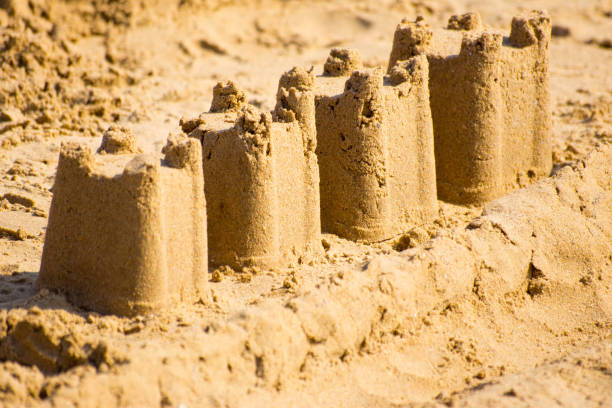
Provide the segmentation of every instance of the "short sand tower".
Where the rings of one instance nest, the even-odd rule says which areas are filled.
[[[479,15],[474,13],[451,17],[447,29],[433,30],[420,18],[413,22],[403,21],[396,29],[388,70],[392,70],[397,61],[420,55],[427,55],[429,63],[429,82],[435,141],[436,168],[438,195],[440,199],[461,204],[477,204],[485,202],[549,174],[552,168],[551,145],[551,108],[548,65],[549,66],[550,19],[544,12],[534,11],[525,17],[514,17],[509,38],[495,31],[482,28]]]
[[[333,49],[324,67],[324,75],[317,77],[315,94],[317,134],[317,154],[320,166],[321,220],[323,230],[351,240],[366,242],[382,241],[433,220],[437,215],[436,187],[432,122],[429,103],[427,58],[421,56],[398,62],[388,76],[384,76],[382,70],[361,70],[360,58],[355,51]]]
[[[164,149],[165,158],[155,155],[138,154],[133,137],[123,129],[114,128],[106,132],[98,154],[93,154],[89,148],[72,143],[64,144],[61,148],[37,287],[63,291],[71,302],[94,311],[122,315],[133,315],[162,309],[181,301],[188,302],[197,300],[207,283],[206,213],[201,162],[201,147],[198,142],[184,137],[170,140]]]
[[[228,265],[234,268],[254,266],[268,268],[283,267],[308,261],[322,252],[319,212],[319,173],[315,150],[316,141],[315,134],[314,99],[312,91],[313,75],[300,68],[295,68],[281,76],[278,90],[276,107],[272,115],[245,103],[244,93],[232,82],[219,83],[215,88],[210,112],[202,114],[199,118],[182,122],[183,131],[202,142],[205,193],[208,207],[208,227],[209,261],[212,266]]]

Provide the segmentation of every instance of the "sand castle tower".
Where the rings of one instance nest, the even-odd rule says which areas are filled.
[[[394,65],[388,76],[384,76],[382,70],[362,70],[360,57],[355,51],[334,49],[331,53],[324,67],[324,74],[316,79],[316,96],[317,154],[320,166],[321,220],[323,231],[333,233],[348,239],[366,242],[381,241],[430,221],[437,215],[436,187],[432,122],[429,103],[428,74],[428,59],[423,56],[405,59]]]
[[[495,31],[482,28],[479,15],[474,13],[451,17],[447,29],[433,30],[420,18],[413,22],[404,21],[397,27],[388,68],[390,73],[398,61],[418,55],[426,55],[429,62],[429,85],[434,129],[437,184],[439,198],[460,204],[475,204],[487,201],[548,174],[552,168],[551,147],[551,110],[548,67],[549,63],[550,19],[544,12],[534,11],[528,15],[514,18],[509,38]]]
[[[105,133],[98,155],[87,147],[72,143],[62,145],[53,192],[53,196],[37,287],[63,291],[69,300],[80,306],[103,313],[130,315],[158,310],[181,301],[195,301],[207,284],[206,214],[201,163],[201,148],[198,142],[184,137],[170,139],[164,150],[165,156],[139,154],[132,135],[124,129],[112,128]]]
[[[210,264],[214,266],[227,265],[237,269],[244,266],[281,267],[302,262],[321,253],[319,206],[319,169],[314,151],[316,147],[313,86],[313,75],[300,68],[295,68],[282,76],[279,83],[276,107],[272,115],[245,103],[244,93],[232,82],[220,83],[215,87],[210,111],[193,120],[182,122],[183,131],[202,142],[205,191],[208,208],[208,236]]]

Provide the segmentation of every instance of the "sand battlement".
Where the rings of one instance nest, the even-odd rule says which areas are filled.
[[[499,46],[521,48],[536,45],[547,48],[550,41],[550,19],[544,11],[533,11],[524,15],[513,17],[510,32],[506,37],[501,31],[483,27],[479,13],[467,13],[450,17],[446,28],[440,29],[431,27],[421,15],[413,21],[404,18],[398,25],[394,34],[393,46],[387,68],[388,72],[397,61],[423,54],[429,57],[436,56],[448,57],[460,54],[465,44],[467,48],[464,52],[469,51],[469,43],[463,44],[466,37],[476,38],[492,34],[497,34],[495,42],[499,42]],[[483,48],[482,52],[488,52]]]
[[[326,70],[316,81],[317,154],[321,173],[321,219],[323,231],[330,232],[349,239],[370,242],[383,240],[428,222],[437,214],[432,128],[429,102],[427,58],[418,57],[399,62],[387,77],[381,69],[353,71],[349,74]],[[356,52],[332,50],[327,64],[342,55],[358,60]]]
[[[100,312],[127,315],[153,311],[179,302],[195,300],[207,283],[207,260],[205,206],[201,165],[201,148],[195,140],[172,138],[164,149],[164,159],[155,155],[139,154],[132,135],[118,128],[113,128],[106,132],[98,154],[94,154],[88,147],[72,143],[64,144],[61,148],[47,232],[37,286],[64,291],[69,300],[80,306]]]
[[[215,266],[226,265],[236,268],[248,266],[276,267],[299,263],[321,253],[319,210],[319,169],[314,151],[316,146],[313,86],[314,76],[302,68],[295,68],[281,76],[279,83],[276,107],[271,114],[246,103],[239,111],[229,109],[201,114],[199,118],[183,122],[183,128],[190,136],[201,141],[202,147],[206,199],[208,204],[208,235],[210,263]],[[240,94],[241,90],[233,89],[233,95]]]
[[[431,106],[434,128],[438,195],[440,199],[463,204],[472,204],[485,202],[549,174],[552,166],[551,149],[551,115],[548,64],[548,49],[550,38],[550,20],[544,12],[534,11],[527,15],[513,18],[510,35],[481,27],[479,15],[473,13],[451,17],[447,29],[433,30],[420,18],[413,22],[404,21],[397,27],[388,67],[390,73],[397,61],[417,55],[426,55],[429,63],[429,83]]]
[[[324,65],[323,72],[324,75],[335,76],[349,76],[352,72],[363,68],[362,60],[360,54],[354,50],[334,48],[330,52],[330,54]]]
[[[482,25],[480,14],[471,12],[459,15],[454,15],[450,17],[446,28],[450,30],[472,30],[481,29]]]
[[[135,139],[131,131],[127,128],[116,126],[111,126],[103,133],[101,144],[96,153],[105,154],[138,153],[143,152],[136,144]]]
[[[213,98],[210,109],[210,112],[217,112],[238,111],[246,102],[246,96],[244,92],[238,88],[238,86],[232,81],[218,82],[213,89]]]
[[[538,44],[540,46],[548,47],[551,35],[551,28],[550,17],[543,11],[532,11],[530,14],[514,17],[511,24],[511,32],[509,38],[511,44],[517,47],[525,47]]]

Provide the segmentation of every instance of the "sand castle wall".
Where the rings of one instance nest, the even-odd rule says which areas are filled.
[[[332,50],[322,76],[317,77],[316,98],[317,152],[320,167],[321,217],[323,231],[334,233],[347,239],[370,242],[383,240],[427,222],[437,215],[436,188],[432,123],[429,102],[428,77],[428,65],[426,57],[417,57],[398,63],[387,77],[380,70],[358,71],[360,60],[354,51]]]
[[[203,181],[201,165],[201,148],[197,142],[189,139],[171,140],[165,148],[165,160],[153,155],[137,154],[129,137],[121,141],[121,132],[115,130],[115,135],[106,135],[98,154],[93,154],[88,147],[70,143],[62,145],[37,287],[63,291],[69,300],[80,306],[100,312],[127,315],[153,311],[181,301],[194,301],[207,284],[206,212],[203,191]]]
[[[208,208],[208,236],[210,264],[214,266],[228,265],[236,269],[245,266],[276,267],[299,263],[321,252],[319,208],[319,171],[314,151],[316,143],[312,86],[312,75],[301,69],[294,69],[282,76],[279,84],[276,108],[273,115],[243,103],[242,98],[228,97],[228,93],[215,92],[211,112],[202,115],[197,120],[183,123],[183,130],[202,142],[205,191]],[[232,83],[224,83],[215,88],[233,89],[234,94],[242,94]],[[216,99],[222,97],[236,102],[223,105]],[[219,106],[224,106],[222,110],[212,109]]]
[[[438,194],[440,199],[463,204],[483,203],[550,173],[552,165],[551,148],[551,113],[548,64],[549,60],[550,20],[543,12],[533,12],[527,16],[513,18],[510,37],[481,27],[479,15],[473,13],[452,17],[446,30],[433,30],[420,18],[413,22],[402,22],[396,30],[388,70],[392,69],[396,62],[417,55],[426,55],[429,62],[429,83],[435,142],[436,170]]]

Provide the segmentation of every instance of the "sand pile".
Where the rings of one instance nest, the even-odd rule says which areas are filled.
[[[58,25],[62,18],[53,13],[52,2],[4,2],[0,12],[9,23],[0,27],[0,136],[2,145],[9,146],[46,137],[62,135],[78,132],[82,135],[97,135],[110,124],[126,114],[125,101],[110,88],[134,80],[119,68],[107,63],[100,64],[76,52],[74,43],[79,37],[78,29],[83,23],[75,24],[70,32],[63,31],[64,25]]]

